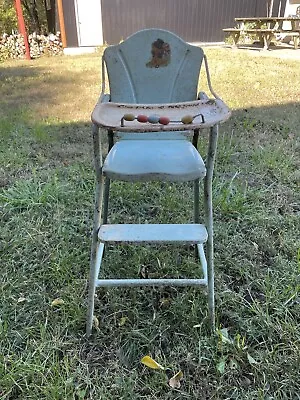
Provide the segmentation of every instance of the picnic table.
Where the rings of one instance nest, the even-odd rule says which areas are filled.
[[[300,26],[300,16],[290,16],[288,17],[243,17],[235,18],[237,25],[235,28],[224,28],[223,31],[231,35],[234,41],[234,46],[236,46],[240,38],[241,34],[254,34],[258,36],[263,45],[263,49],[268,50],[272,39],[273,39],[278,35],[290,35],[294,43],[294,48],[297,49],[299,44]]]

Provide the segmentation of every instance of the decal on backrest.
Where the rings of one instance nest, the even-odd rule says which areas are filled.
[[[155,42],[152,43],[151,52],[152,57],[150,61],[146,64],[147,67],[154,68],[164,67],[168,65],[170,62],[171,56],[171,52],[170,45],[162,40],[158,38]]]

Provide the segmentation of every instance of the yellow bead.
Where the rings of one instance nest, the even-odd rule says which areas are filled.
[[[181,118],[181,122],[184,124],[191,124],[193,121],[194,117],[191,115],[187,115]]]
[[[132,114],[124,114],[123,119],[127,121],[131,121],[135,120],[135,116]]]

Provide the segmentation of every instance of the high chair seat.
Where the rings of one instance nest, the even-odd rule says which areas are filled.
[[[103,174],[110,179],[114,180],[131,181],[143,181],[143,182],[156,180],[161,181],[167,181],[180,182],[189,181],[204,177],[206,173],[206,169],[202,158],[197,150],[190,141],[186,140],[121,140],[113,146],[105,160],[103,167]]]

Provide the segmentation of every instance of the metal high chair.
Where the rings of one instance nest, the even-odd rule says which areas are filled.
[[[214,328],[214,280],[213,257],[212,179],[216,150],[219,124],[229,118],[230,112],[228,108],[212,89],[206,57],[201,48],[188,44],[171,32],[159,29],[147,29],[135,33],[119,45],[111,46],[105,49],[102,62],[102,92],[92,114],[96,186],[94,220],[90,270],[87,325],[86,330],[88,337],[91,333],[93,322],[95,289],[99,287],[142,286],[162,285],[183,286],[207,286],[209,316],[212,328]],[[109,189],[111,180],[118,180],[130,182],[162,181],[179,182],[194,181],[194,224],[108,224]],[[180,244],[195,244],[202,269],[203,277],[194,279],[100,279],[99,274],[105,245],[118,243],[149,244],[175,243]],[[210,129],[207,157],[204,163],[197,149],[199,131],[205,128]],[[203,91],[197,97],[197,88],[201,64],[204,60],[208,85],[213,98],[209,98]],[[199,223],[199,180],[204,178],[204,199],[205,225]],[[103,163],[99,128],[108,130],[108,154]],[[105,94],[105,69],[108,75],[110,94]]]

